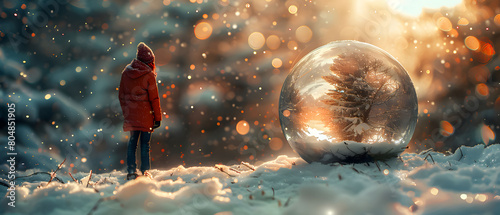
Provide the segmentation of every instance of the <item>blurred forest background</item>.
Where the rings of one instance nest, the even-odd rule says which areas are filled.
[[[283,82],[296,61],[315,48],[335,40],[357,40],[378,46],[396,57],[407,70],[415,85],[419,101],[419,119],[415,133],[407,152],[417,152],[431,148],[437,151],[454,151],[458,146],[499,143],[500,123],[500,60],[496,52],[500,46],[500,2],[495,0],[433,1],[359,0],[351,1],[305,0],[185,0],[181,1],[55,0],[26,1],[22,0],[3,0],[0,4],[0,90],[1,148],[0,159],[7,160],[7,103],[16,103],[17,170],[36,168],[44,170],[54,169],[65,157],[68,170],[72,172],[93,170],[99,172],[125,169],[125,161],[128,132],[122,132],[122,117],[117,94],[122,69],[135,57],[137,43],[146,42],[156,54],[159,92],[163,114],[162,126],[152,135],[152,168],[164,169],[181,165],[189,166],[238,163],[244,161],[259,164],[282,154],[296,156],[283,137],[278,118],[278,99]],[[7,169],[5,164],[0,169],[4,174]]]

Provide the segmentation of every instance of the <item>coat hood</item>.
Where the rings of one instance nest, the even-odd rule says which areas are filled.
[[[140,77],[151,72],[156,76],[156,72],[151,69],[148,65],[141,61],[136,59],[134,59],[131,63],[127,65],[123,72],[124,73],[129,77],[133,79],[139,78]]]

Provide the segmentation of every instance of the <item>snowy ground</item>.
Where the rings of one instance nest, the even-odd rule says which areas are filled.
[[[350,165],[323,165],[318,163],[308,164],[301,159],[282,156],[256,167],[249,165],[185,168],[181,166],[168,170],[152,170],[153,180],[143,177],[133,181],[125,181],[125,173],[117,171],[105,174],[93,175],[87,189],[88,173],[78,173],[73,176],[84,183],[75,183],[69,176],[58,173],[57,177],[63,180],[65,184],[55,181],[47,185],[49,176],[40,174],[18,179],[17,196],[15,209],[6,206],[8,201],[5,196],[1,199],[2,209],[7,208],[7,214],[215,214],[219,215],[242,214],[413,214],[500,214],[500,158],[500,145],[492,145],[486,148],[480,145],[473,147],[464,147],[449,155],[432,152],[420,154],[403,154],[400,159],[395,159],[385,163],[380,162],[380,172],[375,163]],[[36,171],[28,171],[18,175],[28,175]]]

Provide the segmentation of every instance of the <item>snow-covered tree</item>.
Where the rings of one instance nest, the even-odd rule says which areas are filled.
[[[350,140],[358,142],[368,141],[369,142],[384,140],[392,136],[394,125],[398,122],[389,123],[389,126],[381,126],[386,122],[396,118],[398,111],[397,105],[391,109],[389,103],[393,104],[398,102],[393,100],[400,92],[399,81],[394,79],[389,70],[394,69],[384,65],[380,60],[367,56],[357,54],[348,56],[339,56],[333,59],[333,63],[330,68],[331,75],[321,77],[334,87],[327,92],[328,99],[322,101],[331,107],[326,117],[323,118],[325,123],[329,128],[333,132],[339,137],[345,140]]]

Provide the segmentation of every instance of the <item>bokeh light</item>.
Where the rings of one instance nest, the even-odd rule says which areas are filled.
[[[500,14],[497,14],[494,18],[494,22],[498,25],[500,25]]]
[[[283,141],[279,138],[275,137],[273,138],[269,141],[269,145],[270,149],[274,151],[278,151],[278,150],[282,149],[283,145]]]
[[[465,18],[461,18],[457,23],[458,25],[465,26],[469,24],[469,21]]]
[[[251,48],[255,50],[262,48],[265,43],[266,40],[263,34],[259,32],[254,32],[250,34],[248,38],[248,43]]]
[[[170,50],[167,48],[160,48],[154,51],[156,57],[156,61],[155,62],[157,66],[162,66],[167,65],[170,61],[172,57],[171,54]]]
[[[483,143],[487,145],[488,143],[489,145],[490,141],[495,140],[495,134],[489,126],[485,125],[484,124],[481,128],[481,134]]]
[[[284,110],[283,112],[283,116],[288,117],[289,117],[291,113],[290,110]]]
[[[446,121],[441,121],[440,126],[441,124],[441,134],[444,136],[449,136],[454,133],[454,128],[451,124],[450,122]]]
[[[292,50],[296,50],[298,49],[298,45],[297,42],[296,42],[292,40],[293,41],[289,41],[287,45],[288,49]]]
[[[272,66],[275,68],[280,68],[282,65],[282,60],[278,58],[274,58],[272,61]]]
[[[476,85],[476,91],[479,95],[484,96],[488,96],[489,94],[489,90],[487,85],[483,83],[479,83],[481,84]]]
[[[465,38],[465,43],[466,47],[470,49],[471,50],[475,51],[479,49],[480,45],[480,43],[478,39],[476,37],[472,36],[469,36]]]
[[[313,33],[309,27],[304,25],[299,27],[298,27],[295,33],[296,37],[299,42],[306,43],[310,41],[313,35]]]
[[[446,17],[440,17],[439,19],[438,17],[437,24],[438,28],[443,31],[448,31],[452,30],[452,26],[453,28],[451,21]]]
[[[248,133],[250,129],[249,123],[247,121],[243,120],[242,120],[238,122],[236,126],[236,130],[240,135],[244,135],[248,134]]]
[[[288,10],[290,14],[296,14],[298,11],[298,9],[296,5],[293,5],[289,6]]]
[[[93,170],[102,172],[122,168],[129,133],[122,130],[123,116],[118,102],[119,82],[123,69],[135,58],[137,44],[144,41],[155,52],[158,89],[162,111],[162,127],[152,134],[152,168],[167,168],[176,166],[208,165],[238,161],[265,162],[280,154],[297,157],[285,140],[277,116],[281,114],[291,119],[298,116],[293,112],[277,109],[281,86],[294,64],[312,49],[336,40],[359,40],[375,45],[390,53],[406,68],[415,86],[421,107],[414,137],[410,142],[408,152],[417,152],[431,148],[437,151],[456,150],[458,146],[485,144],[481,131],[483,124],[495,134],[499,133],[500,123],[496,114],[500,109],[500,93],[497,85],[500,75],[499,56],[495,53],[500,45],[498,37],[500,30],[500,6],[494,1],[476,1],[472,3],[459,0],[417,1],[381,0],[367,1],[357,0],[346,3],[338,1],[275,1],[271,0],[249,1],[231,0],[211,1],[195,0],[175,2],[171,0],[122,2],[110,0],[94,5],[76,3],[53,11],[41,28],[29,23],[30,16],[45,13],[38,3],[14,3],[8,0],[0,12],[0,18],[6,27],[0,31],[0,62],[4,67],[2,76],[5,80],[4,101],[15,100],[20,116],[15,125],[30,128],[33,135],[25,144],[33,146],[19,157],[27,168],[46,168],[57,166],[66,154],[64,148],[71,146],[78,155],[69,171]],[[242,136],[235,126],[243,120],[249,123],[239,131],[249,130]],[[115,13],[105,17],[102,12],[114,8]],[[279,138],[283,143],[278,155],[276,148]],[[89,145],[92,149],[92,157],[84,153]],[[491,140],[489,135],[489,144],[498,143],[498,139]],[[80,162],[83,157],[89,159],[84,163]],[[239,151],[246,144],[247,150]],[[102,160],[93,157],[110,158]]]
[[[271,35],[267,38],[266,43],[267,45],[271,50],[275,50],[279,48],[281,44],[281,42],[280,38],[276,35]]]
[[[194,31],[196,38],[203,40],[208,39],[211,35],[213,30],[211,25],[207,22],[200,22],[200,23],[196,25]]]

